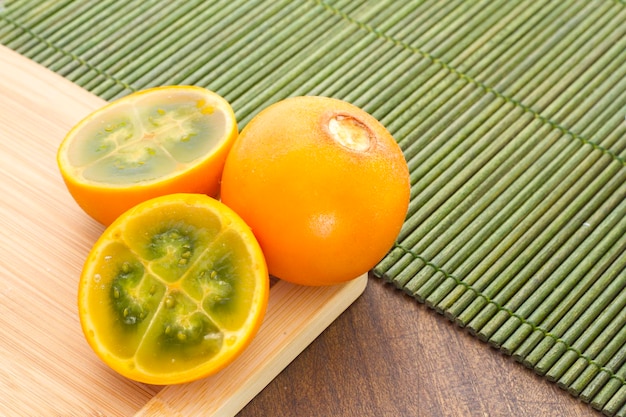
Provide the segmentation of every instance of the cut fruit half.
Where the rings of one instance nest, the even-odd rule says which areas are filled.
[[[60,171],[70,193],[84,211],[99,222],[108,225],[126,210],[141,202],[158,196],[175,193],[201,193],[216,197],[219,192],[219,182],[227,154],[238,133],[235,115],[229,103],[216,93],[197,86],[168,86],[149,89],[134,93],[112,102],[89,115],[70,130],[59,147],[57,160]]]
[[[120,374],[137,381],[159,385],[183,383],[215,373],[229,364],[245,349],[256,334],[265,315],[269,293],[269,277],[264,257],[252,232],[236,213],[215,199],[202,194],[172,194],[143,202],[123,214],[107,228],[92,249],[85,263],[79,284],[78,307],[82,328],[89,345],[103,361]]]

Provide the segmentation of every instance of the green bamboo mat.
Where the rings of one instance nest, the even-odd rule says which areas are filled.
[[[310,94],[338,97],[364,108],[387,126],[405,152],[411,171],[412,193],[409,215],[395,247],[374,270],[376,276],[390,282],[607,415],[626,416],[626,70],[626,4],[617,0],[447,1],[305,1],[37,1],[0,1],[0,42],[110,101],[137,89],[166,84],[196,84],[217,91],[232,103],[241,127],[264,106],[288,96]]]

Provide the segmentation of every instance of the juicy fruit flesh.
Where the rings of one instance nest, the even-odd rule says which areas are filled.
[[[92,330],[92,336],[98,335],[99,341],[113,355],[127,362],[129,371],[136,367],[151,373],[170,373],[200,365],[221,351],[224,344],[234,344],[240,336],[238,330],[243,327],[255,294],[253,279],[245,279],[249,271],[250,256],[241,237],[226,226],[215,216],[208,216],[206,212],[191,210],[176,222],[163,222],[150,215],[140,222],[121,229],[94,259],[93,279],[94,283],[89,302],[103,309],[102,314],[92,315],[91,320],[101,331]]]
[[[167,101],[142,95],[123,105],[106,108],[96,117],[88,120],[82,129],[81,136],[75,139],[68,150],[68,158],[75,171],[74,175],[88,182],[118,184],[149,182],[183,170],[215,149],[226,134],[227,124],[226,114],[217,110],[197,93],[189,92],[183,93],[179,92],[167,97]]]

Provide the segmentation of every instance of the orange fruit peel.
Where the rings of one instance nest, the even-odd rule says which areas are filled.
[[[370,270],[391,248],[400,231],[407,212],[410,196],[409,170],[402,151],[392,136],[380,122],[363,110],[345,101],[325,97],[305,96],[288,98],[269,106],[253,117],[242,131],[229,152],[222,177],[221,200],[239,214],[253,230],[265,254],[270,274],[287,281],[307,285],[331,285],[351,280]]]
[[[190,86],[164,86],[136,92],[108,104],[90,114],[70,130],[58,148],[57,162],[64,181],[71,195],[86,213],[104,225],[108,225],[126,210],[141,202],[158,196],[175,193],[202,193],[215,197],[219,194],[219,182],[227,154],[238,134],[236,118],[230,104],[218,94],[200,87]]]
[[[202,194],[172,194],[144,201],[118,217],[104,232],[93,247],[86,260],[79,283],[78,306],[82,329],[90,346],[103,361],[121,375],[140,382],[162,385],[188,382],[217,372],[238,357],[257,333],[266,312],[269,293],[269,278],[264,256],[252,232],[239,216],[219,201]]]

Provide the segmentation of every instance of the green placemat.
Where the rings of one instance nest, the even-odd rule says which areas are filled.
[[[607,415],[626,415],[626,23],[626,4],[617,0],[439,1],[123,1],[0,1],[0,42],[108,100],[151,86],[167,84],[195,84],[215,90],[231,102],[242,127],[259,109],[287,96],[313,94],[342,98],[364,108],[384,123],[400,143],[411,169],[412,193],[409,216],[395,247],[373,272],[397,286]]]

